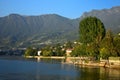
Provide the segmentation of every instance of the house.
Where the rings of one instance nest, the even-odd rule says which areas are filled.
[[[37,54],[39,57],[42,51],[38,51]]]
[[[66,56],[70,56],[70,53],[72,53],[72,50],[74,49],[66,49]]]

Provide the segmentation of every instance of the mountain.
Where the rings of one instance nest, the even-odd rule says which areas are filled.
[[[19,46],[17,47],[23,46],[21,47],[26,46],[24,47],[31,45],[37,45],[53,43],[60,43],[68,41],[68,40],[77,39],[77,36],[74,36],[74,34],[77,34],[77,31],[76,31],[78,27],[76,25],[75,21],[73,21],[70,19],[54,14],[45,15],[35,16],[23,16],[16,14],[10,14],[10,15],[3,17],[0,18],[0,47],[4,47]]]
[[[17,14],[11,14],[7,16],[4,17],[0,17],[0,49],[3,48],[20,47],[36,46],[40,46],[46,44],[51,44],[62,43],[64,42],[78,39],[79,23],[83,18],[90,16],[95,16],[99,18],[104,24],[106,29],[110,29],[115,33],[116,33],[120,32],[120,6],[116,7],[114,7],[110,9],[96,10],[91,10],[93,11],[83,13],[83,15],[79,18],[75,19],[71,19],[55,14],[51,14],[36,16],[25,16]]]
[[[89,12],[86,12],[79,18],[80,20],[88,16],[94,16],[100,19],[104,24],[106,28],[106,29],[110,29],[111,30],[115,33],[116,33],[120,32],[120,6],[116,6],[118,7],[114,7],[110,9],[97,10],[93,10]]]

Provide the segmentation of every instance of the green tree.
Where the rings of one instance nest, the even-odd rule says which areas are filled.
[[[118,36],[115,36],[114,40],[114,44],[116,52],[117,52],[117,56],[120,56],[120,35],[116,35]]]
[[[43,48],[42,51],[42,55],[45,56],[52,56],[52,50],[50,46],[47,46]]]
[[[95,17],[88,17],[84,18],[84,19],[80,21],[79,28],[80,38],[80,42],[87,44],[88,43],[95,41],[98,43],[102,40],[105,35],[105,29],[103,24],[100,19],[99,19]]]
[[[66,44],[65,48],[66,48],[69,49],[67,48],[72,49],[73,47],[73,46],[72,42],[68,41]]]
[[[27,48],[24,55],[27,56],[36,56],[37,54],[37,50],[30,47],[28,48]]]
[[[64,48],[59,44],[58,43],[55,47],[55,56],[64,56],[65,54],[65,50],[61,49]]]
[[[100,45],[96,44],[96,42],[94,42],[90,43],[90,44],[86,46],[86,51],[89,56],[94,57],[98,60],[100,57],[99,50],[99,46]]]
[[[77,57],[78,56],[87,56],[86,47],[86,45],[84,45],[76,44],[74,47],[74,49],[70,55],[73,56]]]
[[[79,25],[80,40],[80,42],[86,45],[86,50],[87,56],[89,53],[89,56],[93,56],[97,58],[95,59],[99,59],[100,54],[99,51],[100,43],[104,37],[105,35],[105,29],[104,25],[101,21],[101,20],[95,17],[90,17],[92,16],[88,17],[87,17],[82,20],[81,21]]]
[[[109,29],[106,33],[106,35],[101,44],[100,49],[100,54],[102,58],[104,58],[108,59],[109,56],[117,56],[117,53],[115,49],[113,37],[112,33]]]

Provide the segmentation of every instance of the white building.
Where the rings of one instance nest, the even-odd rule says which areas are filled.
[[[37,55],[40,56],[40,55],[42,51],[38,51]]]

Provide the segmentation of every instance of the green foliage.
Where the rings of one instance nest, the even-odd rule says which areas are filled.
[[[74,57],[79,56],[86,56],[87,54],[86,49],[86,45],[84,45],[76,44],[74,47],[74,49],[71,54],[71,56],[76,56]]]
[[[52,51],[50,46],[46,46],[46,47],[42,49],[42,55],[45,56],[51,56],[52,55]]]
[[[100,42],[103,38],[105,35],[105,29],[103,24],[98,18],[94,17],[86,17],[88,18],[84,18],[83,21],[82,19],[79,25],[80,40],[80,42],[87,44],[88,43],[95,41]]]
[[[27,56],[36,56],[37,54],[37,50],[30,47],[28,48],[27,48],[24,55]]]
[[[120,56],[120,35],[114,37],[111,31],[109,29],[106,33],[105,31],[106,31],[103,24],[100,20],[95,17],[86,17],[88,18],[84,18],[80,23],[80,42],[83,44],[79,44],[75,45],[73,52],[72,51],[71,56],[90,56],[95,57],[98,61],[100,58],[101,57],[105,59],[107,59],[111,56],[116,57],[116,56]]]
[[[109,55],[110,57],[109,50],[106,48],[101,48],[100,51],[100,57],[104,59],[108,59]]]
[[[72,56],[79,56],[80,54],[80,45],[76,45],[75,47],[74,45],[74,49],[71,54],[70,52],[71,57]]]
[[[117,52],[117,56],[120,56],[120,34],[119,36],[115,36],[114,40],[114,44],[116,52]]]
[[[113,56],[117,56],[117,53],[115,49],[114,41],[113,37],[114,38],[111,31],[109,30],[108,30],[105,37],[102,42],[100,46],[100,54],[102,58],[104,58],[108,59],[108,57]]]
[[[42,54],[40,55],[47,56],[64,56],[65,54],[65,49],[64,51],[60,44],[58,44],[53,47],[51,46],[47,46],[42,49]]]
[[[94,42],[91,43],[86,46],[86,52],[87,52],[89,56],[96,57],[94,58],[99,59],[99,48],[98,44],[97,44]]]
[[[57,56],[64,56],[65,54],[65,50],[62,50],[63,47],[59,44],[58,43],[55,47],[54,52],[56,57]]]
[[[66,44],[65,48],[68,49],[69,47],[69,49],[73,48],[73,46],[72,42],[68,41]]]
[[[95,59],[99,59],[100,55],[99,51],[100,43],[104,37],[105,35],[105,29],[104,25],[101,21],[101,20],[95,17],[87,17],[82,20],[81,21],[79,25],[80,40],[81,44],[82,43],[84,44],[80,46],[82,47],[79,49],[80,55],[84,55],[89,56],[87,55],[92,56],[97,58]]]

